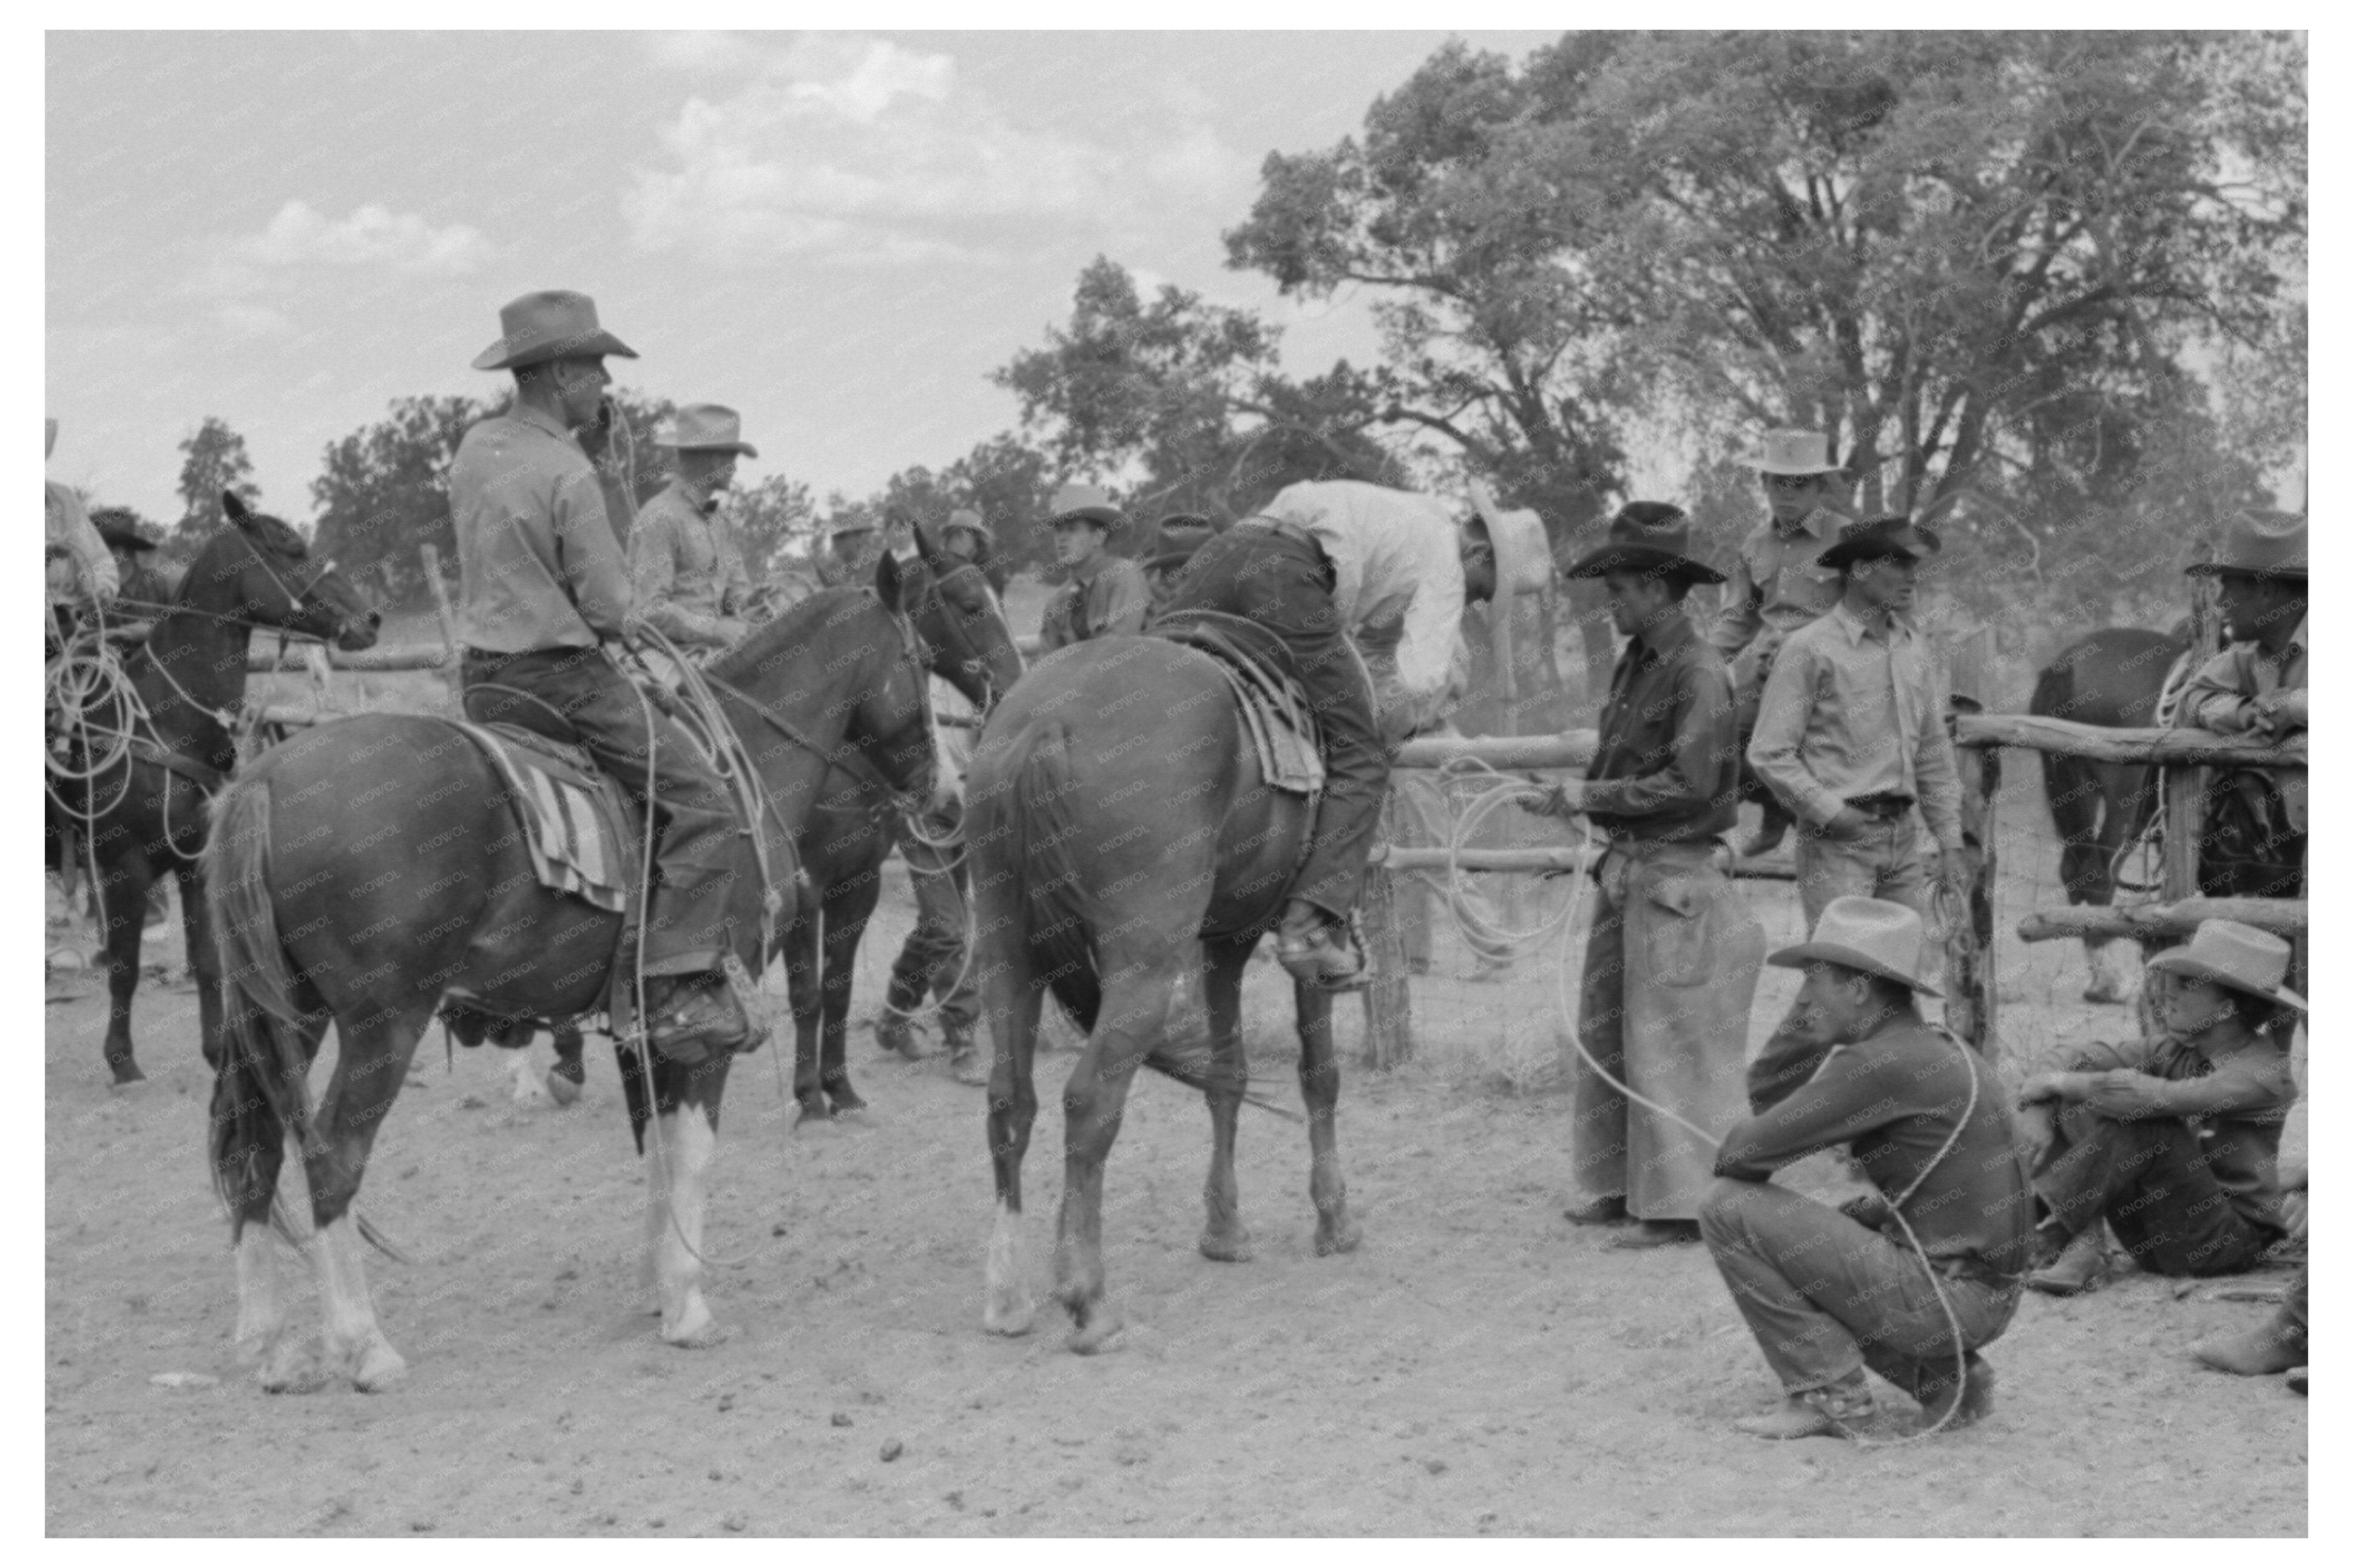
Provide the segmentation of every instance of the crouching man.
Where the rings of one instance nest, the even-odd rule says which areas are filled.
[[[1923,923],[1905,905],[1847,895],[1826,906],[1810,941],[1771,954],[1770,963],[1806,971],[1795,1005],[1748,1074],[1753,1115],[1725,1136],[1715,1167],[1718,1178],[1699,1208],[1702,1235],[1786,1395],[1779,1410],[1736,1423],[1737,1430],[1768,1439],[1849,1434],[1876,1412],[1866,1367],[1920,1402],[1925,1425],[1966,1425],[1991,1409],[1992,1372],[1977,1352],[2004,1332],[2016,1308],[2031,1242],[2030,1196],[2000,1081],[1966,1045],[1922,1022],[1914,993],[1938,994],[1917,977]],[[1834,1209],[1768,1181],[1769,1173],[1818,1150],[1843,1146],[1878,1190]]]

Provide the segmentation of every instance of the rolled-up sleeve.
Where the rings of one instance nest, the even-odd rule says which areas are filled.
[[[584,464],[556,479],[552,513],[559,563],[581,618],[602,637],[618,637],[634,603],[628,570],[606,511],[603,495],[593,471]]]
[[[2186,687],[2177,711],[2176,726],[2200,728],[2220,734],[2239,735],[2256,728],[2260,713],[2251,694],[2253,684],[2243,665],[2242,645],[2235,645],[2222,651],[2200,667]]]
[[[1818,660],[1801,640],[1785,645],[1775,662],[1764,689],[1759,715],[1746,755],[1751,768],[1785,804],[1808,822],[1818,827],[1830,823],[1844,804],[1805,768],[1799,756],[1812,708]]]

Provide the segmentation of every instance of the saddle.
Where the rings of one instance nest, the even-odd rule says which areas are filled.
[[[1256,750],[1262,777],[1271,787],[1313,800],[1320,796],[1326,777],[1321,752],[1320,727],[1309,705],[1289,647],[1278,636],[1246,618],[1218,611],[1183,609],[1153,623],[1145,633],[1195,649],[1210,656],[1236,696],[1241,729]]]

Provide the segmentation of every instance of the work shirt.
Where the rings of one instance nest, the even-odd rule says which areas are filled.
[[[1132,635],[1140,631],[1152,601],[1141,567],[1130,558],[1100,553],[1071,571],[1071,578],[1048,603],[1040,631],[1044,649],[1050,652],[1103,635]]]
[[[2211,1057],[2187,1041],[2168,1034],[2117,1044],[2096,1041],[2074,1053],[2066,1070],[2081,1073],[2126,1068],[2172,1085],[2196,1084],[2195,1098],[2179,1113],[2199,1137],[2211,1173],[2237,1212],[2252,1223],[2284,1233],[2277,1165],[2279,1146],[2289,1110],[2298,1097],[2286,1053],[2266,1033],[2253,1033]]]
[[[113,599],[120,588],[117,567],[104,540],[90,519],[80,496],[65,485],[45,479],[45,558],[50,549],[63,552],[62,557],[45,563],[48,603],[54,604],[78,599]]]
[[[934,739],[936,758],[943,787],[961,800],[980,719],[973,704],[951,683],[934,675],[931,677],[930,692],[934,715]]]
[[[718,622],[742,614],[750,591],[748,576],[712,502],[691,493],[682,479],[675,479],[640,510],[629,546],[633,599],[643,620],[679,642],[724,646],[729,641]]]
[[[1395,654],[1398,683],[1416,702],[1437,697],[1443,692],[1464,606],[1465,588],[1459,532],[1449,506],[1434,498],[1356,481],[1305,482],[1288,486],[1242,525],[1293,524],[1310,534],[1333,567],[1333,599],[1343,632],[1357,639],[1365,628],[1394,618],[1403,622]]]
[[[1788,637],[1767,679],[1746,759],[1756,773],[1797,816],[1818,827],[1827,824],[1850,800],[1879,795],[1912,797],[1941,849],[1961,848],[1958,768],[1944,722],[1945,685],[1925,638],[1898,617],[1883,630],[1872,630],[1843,603]]]
[[[1819,506],[1803,517],[1795,534],[1784,535],[1770,518],[1748,535],[1737,553],[1719,611],[1706,639],[1727,661],[1768,628],[1784,636],[1820,618],[1839,602],[1843,591],[1840,571],[1819,565],[1819,555],[1836,540],[1839,525],[1848,520],[1840,512]]]
[[[633,603],[627,562],[608,519],[595,470],[573,437],[554,418],[527,405],[481,421],[466,431],[449,472],[449,493],[460,567],[459,640],[466,646],[495,653],[593,645],[618,635]]]
[[[1613,672],[1609,694],[1599,718],[1598,748],[1585,785],[1586,812],[1609,836],[1651,843],[1703,841],[1731,829],[1736,821],[1737,751],[1731,681],[1720,655],[1704,642],[1680,611],[1657,627],[1630,638]]]
[[[1757,1181],[1813,1152],[1843,1145],[1888,1202],[1921,1181],[1902,1212],[1930,1257],[1975,1257],[1996,1275],[2015,1276],[2027,1268],[2032,1217],[2027,1173],[2013,1145],[2007,1090],[1991,1065],[1915,1017],[1897,1016],[1861,1042],[1825,1048],[1776,1035],[1748,1072],[1752,1116],[1727,1131],[1714,1164],[1717,1176]],[[1936,1160],[1957,1124],[1962,1128],[1949,1153]],[[1977,1081],[1976,1107],[1970,1108],[1972,1066]]]
[[[2273,725],[2257,706],[2255,700],[2282,690],[2307,691],[2308,618],[2301,622],[2277,656],[2266,653],[2255,641],[2232,643],[2209,662],[2189,680],[2176,712],[2176,727],[2195,727],[2223,735],[2267,735],[2275,740],[2307,732],[2306,723],[2291,720]],[[2308,772],[2300,768],[2268,770],[2276,783],[2292,828],[2298,833],[2308,832]]]

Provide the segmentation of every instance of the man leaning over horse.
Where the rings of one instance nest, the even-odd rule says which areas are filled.
[[[761,1038],[722,971],[730,885],[747,870],[741,832],[721,781],[683,733],[641,696],[615,660],[614,649],[638,637],[631,582],[593,470],[574,434],[596,418],[609,379],[603,359],[637,355],[600,325],[586,294],[554,290],[519,297],[501,311],[502,336],[473,362],[477,369],[512,371],[517,386],[513,408],[468,429],[452,466],[449,489],[461,570],[460,632],[469,713],[543,727],[552,716],[649,808],[649,832],[659,831],[658,874],[640,936],[649,1044],[670,1057],[692,1063],[708,1052],[755,1047]]]
[[[1411,699],[1432,697],[1443,689],[1464,601],[1493,597],[1496,567],[1484,527],[1437,500],[1355,481],[1298,482],[1279,493],[1262,510],[1200,546],[1160,613],[1166,619],[1205,610],[1247,617],[1286,644],[1319,724],[1327,777],[1308,852],[1277,928],[1277,959],[1297,980],[1326,986],[1346,986],[1361,978],[1364,963],[1346,930],[1360,893],[1394,754],[1377,727],[1372,687],[1353,636],[1367,623],[1402,620],[1396,657],[1398,684]]]

